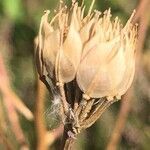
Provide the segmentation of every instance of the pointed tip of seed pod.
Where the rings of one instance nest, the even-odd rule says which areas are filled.
[[[134,9],[130,17],[127,22],[126,26],[132,22],[134,15],[135,17],[136,11],[135,9]]]
[[[109,7],[108,10],[109,13],[111,13],[111,7]]]
[[[130,18],[128,19],[131,21],[135,15],[136,14],[136,10],[134,9],[132,13]]]
[[[88,16],[90,16],[95,3],[95,0],[92,0],[92,2],[89,9],[88,14]]]

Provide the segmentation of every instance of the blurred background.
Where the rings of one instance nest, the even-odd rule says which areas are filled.
[[[41,17],[44,10],[49,9],[54,15],[53,11],[58,5],[58,0],[0,0],[0,150],[36,150],[44,150],[48,149],[57,150],[60,144],[63,127],[60,122],[56,107],[55,108],[51,107],[52,104],[51,97],[43,84],[38,80],[38,76],[35,68],[34,55],[34,39],[38,32]],[[150,150],[150,0],[96,0],[94,7],[102,12],[110,7],[112,12],[113,16],[118,16],[125,25],[125,23],[135,8],[137,12],[134,18],[133,22],[138,22],[139,24],[137,51],[136,75],[133,85],[121,101],[119,101],[110,106],[97,122],[91,127],[80,134],[76,143],[74,146],[76,150],[101,150],[105,149],[110,150]],[[91,0],[85,0],[86,8],[90,7]],[[67,3],[71,3],[71,0],[66,0]]]

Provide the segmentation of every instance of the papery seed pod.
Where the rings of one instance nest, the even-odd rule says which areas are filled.
[[[79,28],[79,24],[77,20],[77,11],[75,6],[73,12],[71,19],[71,22],[69,27],[69,31],[68,32],[65,40],[63,44],[62,42],[62,47],[59,52],[58,57],[59,57],[58,59],[59,63],[56,69],[59,71],[57,72],[60,79],[59,80],[64,83],[69,82],[75,78],[75,73],[76,75],[77,68],[79,64],[82,50],[82,44],[79,32],[78,33]]]
[[[109,10],[105,12],[103,17],[98,20],[100,21],[96,24],[95,35],[89,38],[84,47],[79,68],[77,74],[77,82],[81,90],[89,97],[96,98],[107,97],[112,100],[115,96],[119,98],[125,93],[131,84],[133,79],[135,67],[135,46],[136,36],[137,30],[136,32],[136,27],[131,24],[131,17],[127,24],[123,29],[117,18],[113,24],[110,19],[111,15]]]
[[[37,48],[36,55],[37,68],[40,75],[40,76],[45,75],[45,71],[47,70],[47,71],[51,77],[53,77],[55,62],[56,57],[58,49],[59,49],[59,45],[60,35],[59,30],[54,31],[52,27],[48,21],[48,16],[50,12],[51,11],[45,11],[45,13],[42,17],[40,27],[39,34],[37,40]]]
[[[118,96],[120,96],[124,94],[130,86],[133,80],[134,75],[135,71],[135,48],[137,36],[137,27],[130,24],[129,26],[130,28],[125,30],[124,33],[125,35],[124,39],[125,38],[124,40],[126,44],[124,45],[125,53],[126,67],[127,65],[123,78],[122,76],[122,81],[120,83],[117,88],[118,94]],[[127,30],[129,31],[126,31]]]
[[[52,79],[56,79],[59,82],[67,83],[74,79],[80,60],[82,49],[82,44],[79,32],[80,27],[79,26],[79,21],[77,17],[77,5],[73,7],[72,14],[71,13],[64,10],[60,10],[52,20],[49,24],[48,19],[49,11],[46,11],[41,20],[41,24],[38,39],[37,58],[37,64],[40,76],[44,75],[44,68]],[[68,19],[70,18],[72,19],[69,23]],[[53,23],[55,23],[55,27],[53,27]]]

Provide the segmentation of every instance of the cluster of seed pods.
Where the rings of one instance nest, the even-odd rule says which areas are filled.
[[[132,24],[132,19],[136,11],[134,11],[124,27],[118,18],[112,19],[111,10],[109,9],[102,13],[96,10],[92,12],[92,8],[95,2],[93,1],[87,15],[85,15],[85,7],[83,3],[80,7],[77,1],[73,1],[70,9],[62,1],[57,12],[50,22],[48,20],[50,10],[45,11],[42,17],[38,36],[36,44],[36,57],[37,69],[41,79],[49,89],[53,96],[60,95],[60,115],[64,123],[68,127],[71,132],[76,134],[80,132],[81,130],[90,126],[95,122],[106,108],[121,97],[128,89],[130,87],[133,80],[135,69],[135,51],[137,36],[137,26]]]

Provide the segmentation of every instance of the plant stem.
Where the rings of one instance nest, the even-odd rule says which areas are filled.
[[[65,125],[64,130],[62,141],[60,150],[72,150],[74,142],[75,142],[75,138],[73,133],[70,131],[72,130],[69,130],[68,126],[66,126]],[[73,134],[73,136],[69,136],[69,132],[71,132]]]

